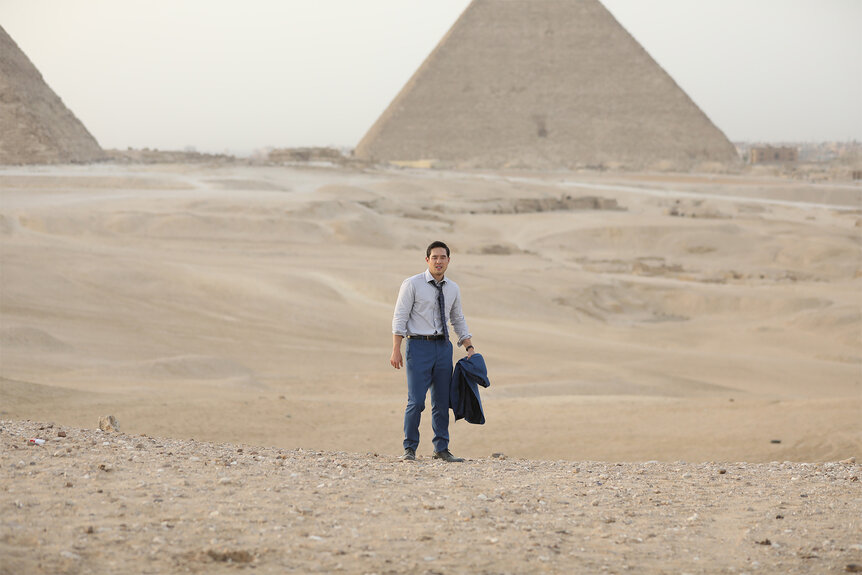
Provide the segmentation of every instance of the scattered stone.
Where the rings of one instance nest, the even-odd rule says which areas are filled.
[[[233,563],[251,563],[254,559],[253,555],[249,552],[245,550],[222,550],[210,549],[205,553],[215,561]]]
[[[494,452],[496,453],[492,453],[491,457],[503,460],[503,459],[507,459],[507,457],[504,453],[500,452]]]
[[[121,429],[118,420],[112,415],[108,415],[106,416],[101,416],[99,420],[99,430],[106,432],[117,432]]]
[[[844,464],[852,464],[856,463],[856,459],[855,457],[852,457],[839,461],[839,463]]]
[[[858,564],[852,563],[846,565],[844,570],[846,571],[844,572],[855,573],[862,573],[862,564]]]
[[[779,439],[772,439],[770,442],[770,443],[775,444],[779,444],[783,441]]]
[[[855,524],[861,502],[849,496],[851,477],[862,475],[854,464],[782,462],[624,463],[584,461],[498,461],[461,470],[440,469],[424,464],[405,470],[388,455],[331,452],[131,437],[88,429],[72,430],[61,451],[72,448],[74,459],[52,458],[40,452],[9,449],[38,433],[38,423],[0,422],[0,506],[9,544],[26,545],[31,558],[14,573],[37,572],[38,560],[63,572],[98,572],[99,561],[110,560],[118,572],[133,572],[143,558],[150,572],[200,572],[249,568],[269,573],[289,565],[297,572],[382,572],[404,558],[402,546],[393,546],[381,534],[406,533],[403,521],[425,520],[415,540],[433,542],[410,560],[407,570],[423,571],[425,554],[444,560],[434,549],[444,547],[460,554],[466,572],[480,572],[489,560],[512,560],[511,572],[530,572],[544,560],[548,572],[593,572],[602,566],[566,553],[609,544],[623,556],[638,555],[641,565],[622,562],[607,571],[659,572],[669,559],[666,549],[683,540],[692,553],[680,558],[679,572],[702,571],[697,561],[713,554],[728,526],[744,536],[752,552],[727,555],[727,572],[804,573],[830,564],[835,572],[862,573],[844,566],[859,564],[860,543],[851,530],[834,527]],[[81,557],[75,561],[59,556],[64,549]],[[444,572],[446,562],[426,571]],[[225,469],[224,463],[238,460],[238,466]],[[764,538],[769,531],[781,542]],[[446,532],[431,526],[443,522]],[[273,521],[273,509],[282,516]]]
[[[60,437],[67,437],[67,433],[64,431],[58,431],[57,436]]]

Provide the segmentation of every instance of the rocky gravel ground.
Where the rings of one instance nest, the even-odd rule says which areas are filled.
[[[390,456],[209,443],[70,428],[28,421],[0,421],[0,574],[177,573],[490,573],[862,573],[862,470],[854,459],[831,463],[774,462],[769,464],[660,462],[626,463],[515,460],[501,455],[449,464],[422,455],[413,463]]]

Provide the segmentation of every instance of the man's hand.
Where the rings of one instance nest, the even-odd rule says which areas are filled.
[[[401,345],[403,338],[401,335],[393,334],[393,350],[390,359],[390,364],[396,369],[400,369],[403,365],[403,358],[401,352]]]
[[[390,364],[396,369],[400,369],[403,365],[403,360],[402,355],[400,349],[395,349],[392,353],[390,360]]]

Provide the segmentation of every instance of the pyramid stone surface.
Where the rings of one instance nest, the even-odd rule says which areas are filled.
[[[8,34],[0,26],[0,164],[28,164],[86,162],[102,159],[105,155],[96,140],[46,83],[39,72]]]
[[[415,162],[429,160],[465,167],[514,167],[545,168],[620,165],[635,167],[684,167],[706,162],[735,162],[739,158],[733,145],[671,78],[597,0],[474,0],[357,146],[355,156],[369,160]]]

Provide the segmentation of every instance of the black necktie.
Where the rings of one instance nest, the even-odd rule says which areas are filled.
[[[445,304],[443,292],[443,283],[441,282],[439,283],[435,283],[435,287],[437,288],[438,292],[438,296],[437,298],[439,311],[442,324],[442,333],[448,341],[448,331],[446,323]]]

